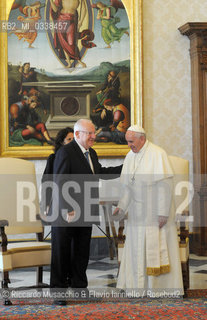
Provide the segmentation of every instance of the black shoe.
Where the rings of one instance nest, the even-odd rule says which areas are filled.
[[[55,305],[63,306],[67,305],[67,301],[65,300],[54,300],[53,303]]]
[[[71,284],[72,282],[70,278],[67,278],[66,284],[67,282],[67,287],[71,287]]]

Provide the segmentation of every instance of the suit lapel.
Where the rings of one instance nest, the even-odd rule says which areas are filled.
[[[89,164],[87,160],[79,146],[74,139],[71,143],[73,143],[75,150],[79,157],[80,157],[81,161],[86,168],[89,169],[90,169],[91,173],[93,173]],[[91,153],[90,154],[91,156]]]
[[[94,152],[91,152],[91,149],[89,149],[91,159],[93,164],[94,172],[95,174],[98,173],[97,161],[95,155],[94,157]]]

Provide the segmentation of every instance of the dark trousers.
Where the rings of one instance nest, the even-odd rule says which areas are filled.
[[[88,282],[86,274],[86,270],[88,265],[90,250],[90,246],[92,227],[90,226],[88,227],[52,227],[52,248],[51,271],[50,286],[53,288],[64,288],[68,286],[67,281],[68,275],[71,281],[71,288],[87,288]]]

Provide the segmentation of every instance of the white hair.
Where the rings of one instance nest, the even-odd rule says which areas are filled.
[[[145,137],[146,140],[146,133],[135,132],[135,136],[138,138],[143,137],[141,136]]]
[[[84,124],[92,124],[94,125],[92,121],[88,119],[79,119],[74,125],[74,133],[78,132],[76,131],[80,131],[84,129],[85,129]]]

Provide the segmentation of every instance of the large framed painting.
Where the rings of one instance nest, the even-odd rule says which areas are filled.
[[[73,127],[75,122],[80,118],[91,119],[95,125],[96,131],[95,149],[100,157],[116,157],[123,156],[129,151],[125,139],[125,132],[130,125],[136,123],[142,124],[142,0],[39,0],[1,0],[0,5],[0,104],[1,156],[6,156],[28,158],[43,158],[48,156],[52,151],[54,140],[58,132],[65,127]]]

